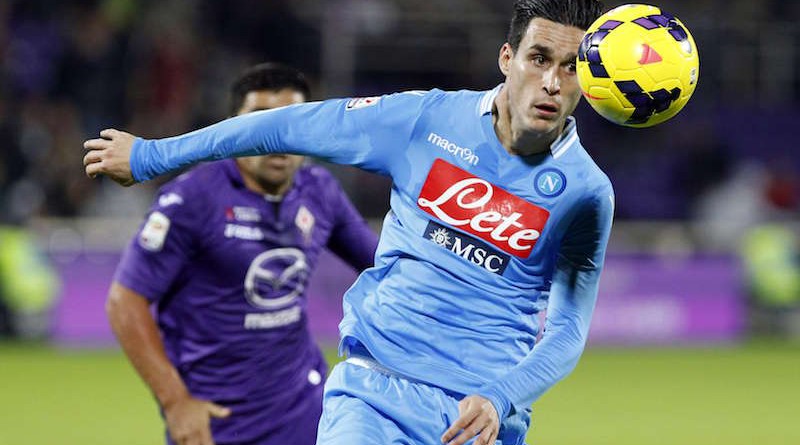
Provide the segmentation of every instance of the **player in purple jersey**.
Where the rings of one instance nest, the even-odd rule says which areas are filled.
[[[86,175],[103,174],[126,186],[200,161],[247,155],[284,152],[316,156],[392,177],[391,208],[384,221],[374,267],[365,270],[345,295],[340,350],[349,358],[335,367],[327,381],[318,438],[319,445],[430,444],[440,441],[455,445],[522,444],[530,422],[531,405],[575,367],[586,343],[613,218],[614,196],[611,182],[582,146],[573,112],[581,97],[575,70],[580,43],[587,28],[600,15],[601,5],[595,0],[516,0],[507,42],[500,48],[498,62],[506,82],[488,91],[414,91],[367,98],[334,99],[241,116],[171,139],[146,140],[117,130],[104,130],[99,138],[84,142]],[[539,342],[537,313],[547,306],[546,329]]]
[[[318,166],[303,166],[302,155],[269,155],[208,163],[184,174],[162,187],[141,229],[122,256],[106,306],[111,325],[130,361],[156,397],[165,419],[168,443],[195,445],[224,444],[313,445],[322,406],[322,383],[327,375],[324,359],[307,330],[305,286],[323,248],[330,249],[359,272],[372,265],[377,239],[329,173]],[[237,115],[304,102],[310,91],[302,73],[278,64],[261,64],[247,70],[232,86],[232,114]]]

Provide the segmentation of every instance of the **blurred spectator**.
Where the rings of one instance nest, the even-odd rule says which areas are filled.
[[[41,339],[48,336],[51,323],[51,310],[54,305],[59,287],[59,279],[36,245],[33,236],[24,229],[7,226],[0,226],[0,244],[3,248],[0,252],[0,337],[7,336],[29,339]]]
[[[731,175],[709,187],[707,192],[697,198],[693,218],[698,242],[703,246],[720,250],[732,250],[737,248],[744,234],[756,227],[769,223],[788,223],[795,221],[799,211],[798,186],[791,169],[786,169],[783,165],[770,168],[760,163],[751,161],[741,161]]]
[[[759,333],[783,334],[794,334],[800,337],[800,262],[800,244],[795,233],[785,226],[777,224],[766,224],[755,227],[744,234],[741,251],[751,302],[752,328]]]
[[[394,0],[390,1],[260,0],[5,0],[0,3],[0,200],[4,204],[3,220],[21,223],[32,217],[92,215],[117,216],[140,214],[148,201],[153,186],[122,190],[83,178],[79,161],[80,141],[108,126],[121,127],[149,137],[176,134],[210,123],[225,112],[219,108],[218,86],[257,60],[270,59],[297,66],[319,80],[319,91],[340,91],[334,83],[345,75],[346,94],[374,94],[397,89],[474,83],[473,88],[489,88],[496,77],[473,69],[484,58],[497,55],[471,51],[493,38],[501,44],[508,25],[503,19],[512,3],[483,0]],[[800,76],[783,85],[778,98],[760,92],[770,74],[770,48],[789,48],[800,39],[800,31],[790,23],[800,10],[796,2],[772,1],[664,0],[659,5],[681,17],[693,31],[701,51],[702,67],[699,88],[685,110],[672,122],[641,131],[614,126],[593,115],[583,119],[582,135],[592,138],[592,154],[617,183],[618,219],[675,220],[702,214],[709,198],[727,182],[741,180],[747,162],[768,163],[771,155],[755,146],[788,152],[791,141],[784,132],[773,131],[776,114],[789,122],[799,119]],[[380,217],[387,208],[378,204],[389,189],[388,181],[339,168],[335,172],[358,206],[368,217]],[[797,209],[797,157],[782,162],[783,173],[769,185],[770,200]],[[353,60],[336,60],[346,72],[326,77],[325,64],[333,53],[352,54]],[[345,5],[341,23],[326,24],[326,10]],[[787,66],[800,66],[800,51],[785,53]],[[735,199],[747,201],[749,192],[743,186]],[[741,156],[742,146],[750,147],[748,156]],[[771,115],[757,111],[768,104]],[[606,1],[608,8],[624,2]],[[593,114],[586,106],[577,112]]]

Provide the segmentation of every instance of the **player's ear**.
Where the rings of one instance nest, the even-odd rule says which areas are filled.
[[[513,57],[513,50],[508,42],[506,42],[501,46],[499,54],[498,63],[500,70],[503,74],[507,76],[509,72],[509,68],[511,61]]]

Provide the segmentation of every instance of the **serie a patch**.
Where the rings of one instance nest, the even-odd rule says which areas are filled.
[[[161,212],[156,211],[151,213],[146,222],[139,235],[138,242],[141,247],[149,251],[159,251],[163,248],[171,223],[169,218]]]

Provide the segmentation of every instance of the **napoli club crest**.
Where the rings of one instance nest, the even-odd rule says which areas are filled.
[[[537,192],[542,196],[548,198],[559,196],[566,189],[566,176],[560,171],[553,168],[547,168],[539,172],[536,176],[534,181]]]

